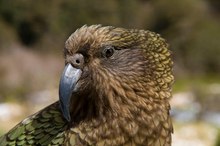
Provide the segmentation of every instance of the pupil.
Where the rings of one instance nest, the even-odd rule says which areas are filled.
[[[108,57],[112,56],[113,52],[113,49],[111,48],[109,49],[107,49],[106,52],[106,57]]]
[[[107,54],[111,54],[112,53],[112,49],[108,49],[107,52]]]

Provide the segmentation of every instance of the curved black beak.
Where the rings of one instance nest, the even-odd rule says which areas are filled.
[[[76,89],[76,86],[77,82],[80,78],[82,73],[82,70],[80,69],[74,68],[71,64],[67,64],[65,67],[60,80],[59,91],[59,99],[61,108],[63,115],[67,121],[69,121],[71,120],[70,113],[70,102],[73,91],[77,90]]]

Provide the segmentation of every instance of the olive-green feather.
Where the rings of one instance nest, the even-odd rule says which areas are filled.
[[[64,132],[67,127],[67,123],[66,122],[63,118],[60,110],[58,102],[57,102],[53,104],[44,109],[37,113],[27,118],[20,123],[16,126],[10,131],[6,134],[4,136],[0,137],[0,140],[1,146],[11,146],[38,145],[62,145],[64,141]]]

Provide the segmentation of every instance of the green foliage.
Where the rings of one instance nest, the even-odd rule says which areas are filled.
[[[220,82],[220,77],[218,75],[212,74],[207,74],[205,75],[193,75],[189,76],[179,77],[178,80],[176,80],[173,87],[173,91],[175,92],[186,91],[190,91],[195,89],[196,88],[203,90],[203,92],[205,92],[207,88],[210,84],[214,84]]]

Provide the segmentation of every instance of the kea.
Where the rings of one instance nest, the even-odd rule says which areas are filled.
[[[172,69],[173,64],[170,50],[168,44],[160,35],[153,32],[144,30],[119,28],[110,26],[93,25],[91,26],[84,26],[78,29],[67,39],[64,49],[65,67],[60,79],[59,92],[59,100],[38,112],[25,119],[7,133],[0,138],[0,146],[26,146],[30,145],[55,146],[170,146],[173,129],[170,114],[170,107],[169,100],[171,96],[173,80],[174,80]]]

